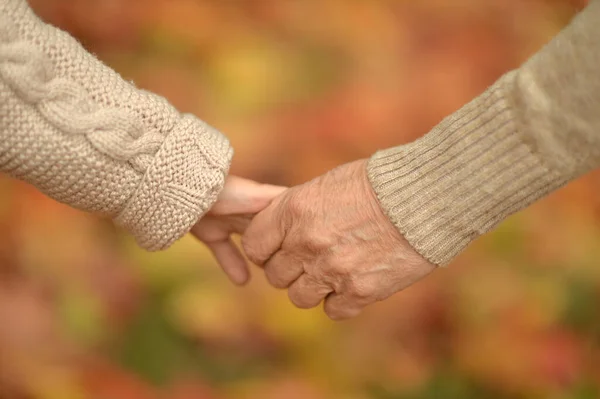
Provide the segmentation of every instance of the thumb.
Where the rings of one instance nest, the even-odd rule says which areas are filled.
[[[252,214],[254,214],[261,211],[267,207],[272,201],[276,197],[285,191],[288,188],[265,184],[261,184],[254,181],[234,176],[229,176],[226,180],[224,187],[216,202],[209,212],[213,215]]]
[[[281,206],[282,201],[278,199],[254,217],[242,237],[242,246],[249,260],[258,265],[264,265],[280,248],[286,236],[287,214]]]

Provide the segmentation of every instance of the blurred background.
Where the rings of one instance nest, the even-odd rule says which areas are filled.
[[[502,224],[497,231],[479,240],[450,267],[369,310],[353,321],[331,323],[320,310],[295,310],[283,292],[269,288],[257,267],[249,287],[233,288],[203,246],[188,237],[164,253],[150,254],[138,249],[130,238],[107,223],[51,201],[27,185],[0,177],[0,399],[329,399],[514,398],[591,399],[600,397],[600,195],[599,174],[587,176]],[[377,149],[413,141],[541,47],[585,4],[585,0],[108,0],[30,0],[43,19],[71,32],[93,53],[139,86],[165,96],[183,112],[192,112],[227,134],[236,149],[233,173],[266,182],[289,185],[303,183],[341,163],[370,155]]]

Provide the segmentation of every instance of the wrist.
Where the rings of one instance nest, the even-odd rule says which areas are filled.
[[[509,73],[482,95],[442,122],[424,137],[410,144],[378,152],[369,160],[368,175],[375,192],[385,212],[399,231],[420,254],[434,264],[446,265],[475,239],[490,230],[511,214],[521,209],[560,184],[532,152],[519,133],[513,117],[511,105],[504,95],[504,85],[514,77]]]

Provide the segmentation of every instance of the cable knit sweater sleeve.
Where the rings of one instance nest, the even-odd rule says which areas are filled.
[[[74,207],[109,217],[134,235],[139,245],[150,250],[164,249],[187,232],[213,204],[224,183],[232,154],[228,141],[221,134],[193,116],[179,114],[165,99],[136,88],[83,49],[78,42],[66,33],[44,23],[35,16],[25,0],[0,0],[0,171],[32,184],[50,197]]]
[[[550,43],[520,68],[505,75],[482,95],[443,121],[428,134],[411,144],[379,152],[372,157],[369,164],[369,177],[383,208],[400,231],[417,251],[433,263],[440,265],[447,264],[474,239],[490,230],[507,217],[568,182],[600,166],[600,4],[600,0],[592,0],[587,7]]]

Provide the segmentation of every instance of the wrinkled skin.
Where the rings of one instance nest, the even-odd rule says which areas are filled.
[[[324,310],[329,317],[338,320],[356,316],[367,305],[384,299],[418,281],[437,268],[416,252],[402,236],[383,212],[368,180],[366,170],[366,160],[359,160],[339,167],[303,185],[286,190],[265,209],[256,216],[246,230],[242,240],[244,250],[251,261],[264,267],[268,281],[277,288],[287,288],[290,299],[299,308],[312,308],[324,301]]]

